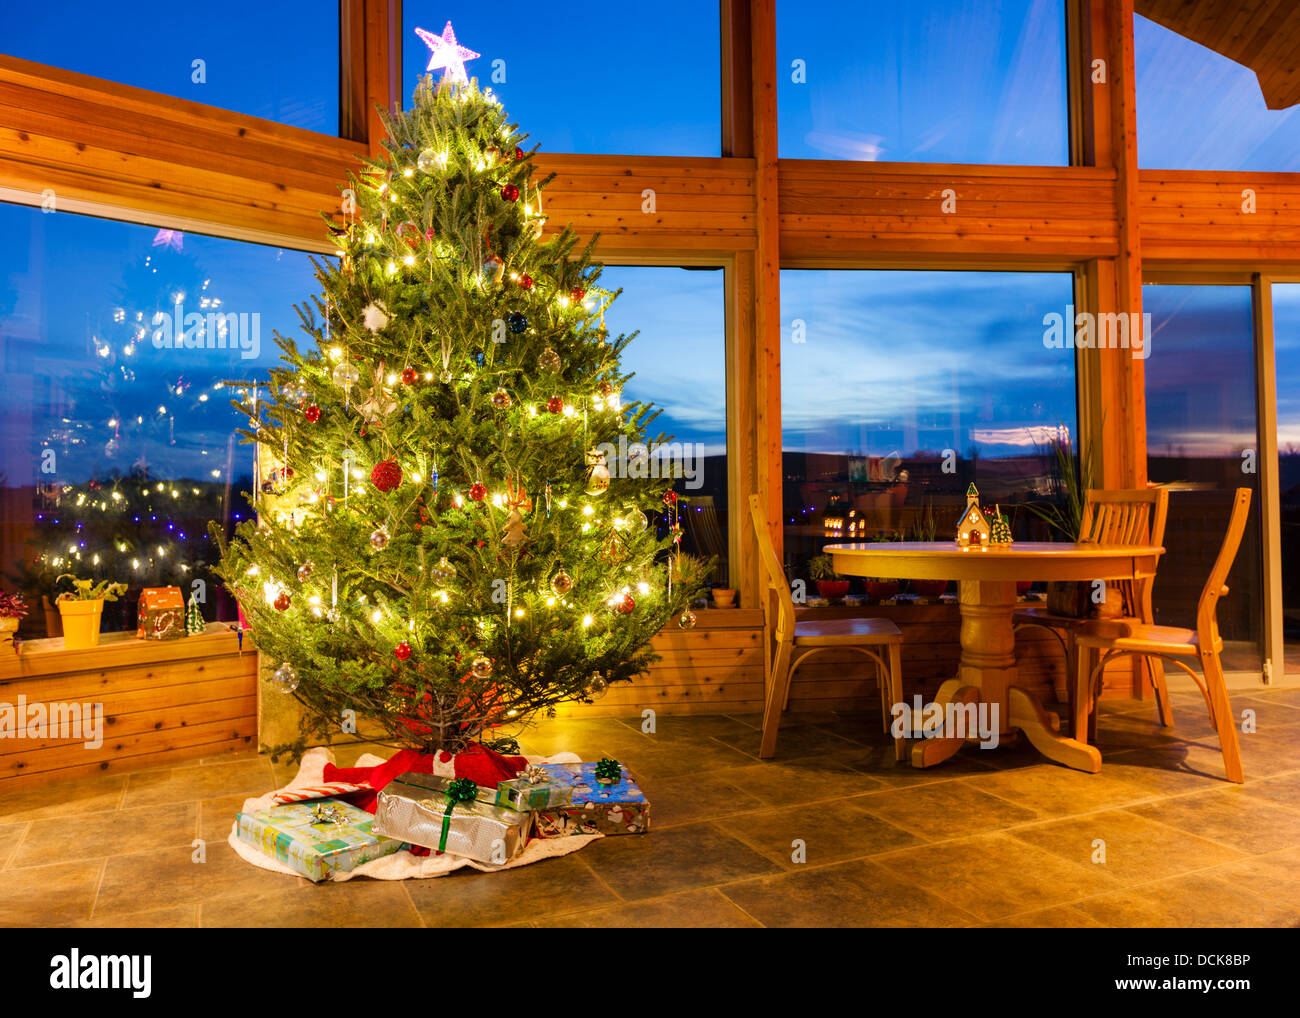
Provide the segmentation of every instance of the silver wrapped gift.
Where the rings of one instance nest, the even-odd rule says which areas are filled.
[[[373,829],[375,833],[439,851],[448,801],[444,791],[434,786],[445,782],[428,774],[406,773],[395,779],[379,792]],[[533,815],[477,801],[458,802],[453,808],[443,851],[480,862],[502,864],[514,858],[524,847],[531,832]]]

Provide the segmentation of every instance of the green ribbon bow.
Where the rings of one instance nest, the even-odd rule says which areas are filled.
[[[446,843],[449,835],[453,810],[457,804],[475,801],[477,797],[477,785],[470,779],[465,778],[455,780],[451,782],[444,793],[447,803],[441,826],[439,844],[437,850],[439,854],[445,852]]]
[[[621,777],[621,767],[618,761],[612,758],[604,757],[595,766],[594,774],[597,781],[602,783],[609,784],[617,783]]]

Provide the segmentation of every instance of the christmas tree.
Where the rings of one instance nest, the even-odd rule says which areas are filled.
[[[298,311],[310,345],[276,335],[283,357],[268,386],[238,402],[259,455],[258,523],[246,522],[224,548],[219,572],[241,605],[278,686],[306,706],[305,738],[338,732],[350,712],[404,746],[455,751],[490,728],[525,720],[564,701],[591,701],[614,682],[631,680],[655,658],[648,641],[669,620],[689,629],[702,566],[672,552],[680,534],[671,482],[648,480],[635,453],[656,413],[649,405],[620,403],[619,355],[633,336],[609,337],[602,321],[614,294],[598,288],[600,269],[569,229],[542,241],[541,181],[533,181],[532,153],[492,95],[449,75],[440,85],[422,79],[410,110],[386,118],[385,156],[368,161],[345,195],[346,222],[331,227],[340,258],[315,266],[323,292]],[[626,449],[632,462],[609,461],[609,451]]]

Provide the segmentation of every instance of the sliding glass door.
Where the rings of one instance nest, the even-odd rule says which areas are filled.
[[[1248,527],[1227,583],[1231,593],[1219,603],[1218,618],[1225,645],[1223,661],[1228,670],[1260,671],[1263,660],[1264,634],[1260,489],[1257,388],[1251,287],[1247,285],[1153,285],[1143,287],[1143,309],[1151,315],[1150,355],[1146,363],[1147,459],[1149,480],[1170,488],[1169,516],[1164,543],[1166,549],[1153,593],[1157,624],[1194,627],[1197,601],[1223,539],[1235,488],[1250,487],[1253,497]]]

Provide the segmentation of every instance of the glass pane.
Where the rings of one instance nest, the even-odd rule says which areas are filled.
[[[75,17],[70,17],[67,4],[32,4],[6,17],[0,51],[18,57],[322,133],[337,134],[339,123],[339,5],[295,0],[270,4],[256,0],[225,0],[220,4],[76,4]]]
[[[1139,165],[1162,169],[1285,171],[1300,169],[1300,105],[1283,110],[1268,110],[1254,71],[1139,15],[1134,17],[1134,31]]]
[[[206,581],[207,620],[233,618],[234,608],[208,570],[217,558],[206,523],[222,520],[228,529],[247,509],[244,494],[252,487],[252,446],[240,444],[233,431],[247,422],[228,405],[232,395],[220,382],[266,377],[266,368],[279,360],[271,332],[301,335],[293,304],[315,288],[308,256],[302,253],[10,205],[0,204],[0,234],[9,239],[0,253],[0,383],[7,395],[0,413],[6,439],[0,447],[0,558],[5,566],[4,588],[21,591],[33,611],[19,632],[29,638],[48,634],[41,598],[50,596],[58,573],[129,582],[129,596],[105,607],[105,630],[133,628],[139,591],[144,586],[180,585],[187,594],[194,579]],[[166,348],[179,302],[182,315],[203,314],[208,338],[202,346]]]
[[[634,374],[621,391],[624,405],[637,401],[653,403],[662,413],[647,429],[649,437],[663,434],[661,454],[650,448],[651,462],[680,463],[687,475],[676,482],[684,553],[719,559],[712,581],[725,587],[728,580],[728,515],[726,421],[724,272],[720,269],[699,269],[606,266],[599,282],[603,289],[625,288],[606,317],[612,335],[641,331],[622,355],[623,370]],[[659,522],[662,532],[670,521],[667,513]]]
[[[1290,671],[1300,671],[1300,284],[1275,284],[1272,288],[1274,316],[1274,340],[1276,371],[1277,422],[1277,441],[1279,453],[1279,484],[1281,496],[1281,536],[1284,630]]]
[[[1239,486],[1253,491],[1250,521],[1229,578],[1230,595],[1218,603],[1218,621],[1224,642],[1224,668],[1259,671],[1262,660],[1262,592],[1258,497],[1256,389],[1251,291],[1248,286],[1147,285],[1143,289],[1143,309],[1151,315],[1151,352],[1146,364],[1148,480],[1171,488],[1163,555],[1153,592],[1156,623],[1194,628],[1197,602],[1223,540],[1234,493]]]
[[[431,48],[416,33],[417,27],[439,37],[450,20],[457,43],[481,55],[465,61],[466,74],[497,94],[513,121],[547,152],[572,153],[717,156],[721,152],[720,29],[718,5],[678,0],[655,4],[651,10],[637,5],[603,5],[596,20],[576,8],[516,17],[493,5],[408,0],[403,4],[402,93],[407,103],[430,62]],[[443,73],[440,68],[429,72],[439,81]]]
[[[920,5],[876,0],[855,4],[851,12],[835,0],[778,0],[777,13],[779,147],[781,157],[873,161],[1045,165],[1067,165],[1069,158],[1064,4],[1058,0],[937,0]]]
[[[952,540],[965,503],[967,486],[976,483],[982,504],[1007,509],[1015,539],[1051,539],[1039,520],[1018,504],[1050,501],[1060,488],[1054,441],[1072,439],[1076,420],[1074,351],[1049,347],[1044,341],[1046,315],[1070,316],[1073,288],[1070,274],[787,270],[782,272],[782,389],[785,527],[785,551],[789,578],[808,577],[808,560],[834,539]],[[852,593],[871,592],[855,579]]]

